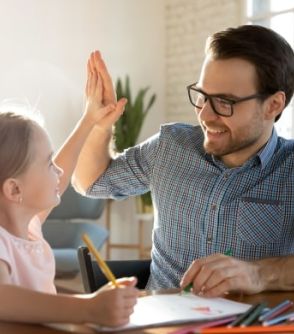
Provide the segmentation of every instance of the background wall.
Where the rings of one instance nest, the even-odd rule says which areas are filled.
[[[245,13],[243,0],[166,0],[165,16],[167,37],[166,40],[166,64],[167,72],[166,76],[167,88],[167,116],[166,118],[168,122],[175,122],[180,120],[192,124],[196,123],[196,118],[193,111],[193,107],[189,101],[186,88],[187,85],[197,81],[204,56],[204,50],[206,38],[213,33],[231,26],[238,26],[244,21]]]
[[[85,66],[88,56],[93,49],[98,49],[102,52],[114,79],[129,74],[132,82],[132,87],[134,91],[143,86],[151,86],[153,91],[157,93],[158,98],[155,106],[148,116],[142,137],[145,137],[157,130],[158,126],[163,120],[165,91],[164,58],[165,41],[164,22],[164,2],[156,0],[143,1],[129,0],[118,1],[114,0],[21,0],[0,0],[0,43],[1,47],[0,78],[0,100],[7,97],[27,98],[32,105],[36,104],[44,116],[55,145],[60,145],[67,134],[72,128],[82,111],[85,76]]]

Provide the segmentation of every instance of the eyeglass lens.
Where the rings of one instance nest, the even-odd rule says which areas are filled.
[[[198,92],[192,89],[190,89],[190,96],[192,104],[199,110],[203,108],[208,99],[214,111],[218,114],[226,116],[231,116],[232,112],[232,104],[225,100],[220,97],[215,97],[207,96],[200,92]]]

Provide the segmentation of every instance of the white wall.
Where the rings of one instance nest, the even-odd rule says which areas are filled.
[[[134,91],[141,87],[151,86],[151,90],[157,93],[158,98],[155,106],[148,116],[147,123],[142,137],[152,134],[163,120],[164,108],[165,81],[164,74],[164,8],[163,1],[153,0],[125,0],[121,1],[111,0],[0,0],[0,43],[1,47],[0,78],[0,100],[7,97],[27,98],[32,105],[37,104],[46,119],[48,128],[55,144],[59,145],[76,122],[82,110],[83,94],[85,78],[85,63],[90,52],[94,49],[100,49],[104,56],[114,79],[129,73]]]
[[[167,83],[167,122],[181,121],[196,124],[197,122],[193,106],[190,104],[187,93],[186,86],[194,82],[198,79],[202,62],[204,58],[204,52],[205,42],[208,36],[213,33],[231,26],[237,26],[241,24],[244,18],[244,0],[166,0],[166,15],[167,39],[166,43]]]

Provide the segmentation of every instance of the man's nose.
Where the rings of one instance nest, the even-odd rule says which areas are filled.
[[[210,101],[208,99],[204,104],[201,110],[199,111],[197,111],[197,113],[199,120],[204,121],[209,121],[217,119],[219,116],[215,113],[213,109]]]

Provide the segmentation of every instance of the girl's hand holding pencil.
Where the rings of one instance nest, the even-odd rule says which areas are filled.
[[[94,293],[84,298],[88,299],[86,304],[85,302],[86,316],[89,319],[85,322],[94,322],[106,326],[121,326],[128,323],[130,315],[132,314],[140,292],[135,287],[137,283],[137,279],[135,277],[119,279],[116,279],[111,271],[97,250],[88,236],[85,233],[82,238],[89,250],[95,258],[99,266],[109,281],[109,283]]]
[[[104,286],[91,295],[88,295],[85,305],[81,312],[86,312],[85,316],[88,320],[85,322],[98,323],[103,326],[111,326],[115,327],[125,325],[129,322],[130,315],[133,313],[135,304],[137,303],[138,291],[135,287],[137,280],[133,276],[132,278],[117,279],[118,286],[117,288],[111,283]]]

